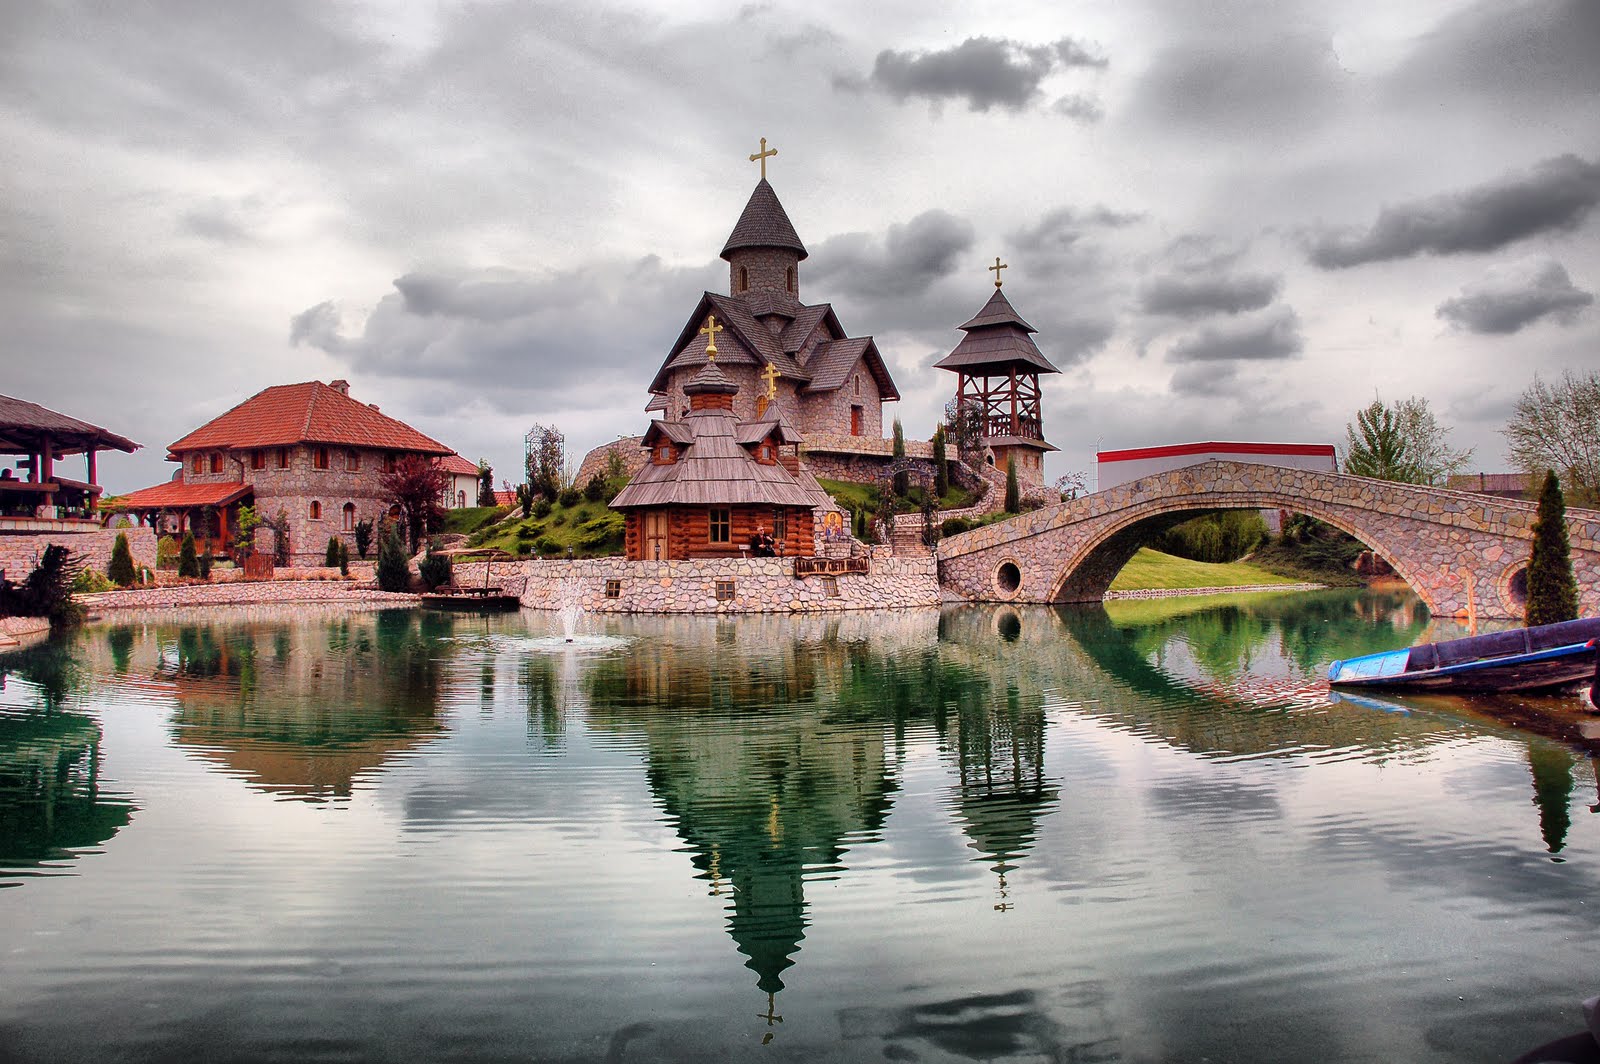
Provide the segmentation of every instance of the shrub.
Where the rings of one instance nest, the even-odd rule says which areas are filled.
[[[422,583],[427,590],[431,591],[438,587],[451,581],[452,565],[449,555],[435,554],[430,544],[424,556],[419,563],[418,572]]]
[[[79,594],[92,594],[110,591],[117,587],[108,577],[97,570],[86,567],[79,571],[73,579],[71,586],[73,592]]]
[[[534,550],[539,554],[543,556],[549,556],[561,553],[562,549],[561,545],[554,540],[548,537],[541,537],[534,542]]]
[[[341,541],[339,550],[338,565],[342,576],[348,576],[350,558],[348,546]]]
[[[964,518],[954,517],[944,520],[941,526],[941,531],[944,536],[953,536],[970,530],[974,527],[973,523]]]
[[[549,516],[552,510],[552,505],[550,501],[541,497],[537,501],[533,503],[531,510],[531,516],[537,519],[542,519]]]
[[[136,574],[126,534],[119,532],[115,538],[107,573],[110,581],[118,586],[125,587],[130,586],[135,582]]]
[[[56,544],[46,545],[37,565],[20,586],[0,581],[0,615],[22,615],[48,618],[53,627],[64,627],[82,620],[83,608],[73,600],[73,588],[82,565],[71,559],[69,548]]]
[[[356,522],[354,529],[354,537],[358,556],[364,560],[367,556],[372,543],[374,525],[372,521],[363,519]]]
[[[567,487],[559,492],[557,498],[561,506],[569,508],[575,507],[583,501],[582,493],[575,487]]]
[[[179,554],[178,565],[178,576],[188,578],[197,578],[199,574],[199,566],[194,536],[192,531],[186,531],[182,538]]]
[[[595,473],[589,480],[583,490],[583,497],[590,502],[600,502],[605,497],[607,489],[606,478],[599,473]]]
[[[177,567],[179,558],[179,544],[177,538],[171,535],[159,537],[157,544],[157,568],[164,569],[173,569]]]
[[[1570,546],[1565,520],[1564,500],[1555,471],[1547,471],[1537,510],[1530,558],[1526,574],[1528,595],[1525,613],[1525,625],[1533,626],[1577,619],[1577,595],[1570,555]]]
[[[405,592],[409,587],[411,574],[398,524],[391,524],[380,545],[376,567],[377,582],[381,590],[393,592]]]
[[[324,567],[329,568],[337,567],[339,563],[340,542],[337,536],[330,536],[325,550]]]
[[[272,524],[275,535],[275,566],[286,567],[290,566],[291,556],[290,528],[286,510],[280,509]]]
[[[210,580],[213,560],[209,536],[205,541],[197,557],[197,564],[198,574],[201,579]]]

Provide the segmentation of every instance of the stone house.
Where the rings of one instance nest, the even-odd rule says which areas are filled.
[[[198,537],[209,537],[215,553],[228,552],[237,540],[239,507],[250,504],[263,519],[286,516],[292,564],[320,564],[330,537],[341,538],[354,553],[354,530],[360,520],[376,523],[391,511],[379,481],[403,456],[416,455],[442,462],[456,455],[452,449],[349,395],[348,381],[315,381],[269,387],[170,444],[168,458],[179,466],[171,481],[136,491],[107,502],[105,508],[124,511],[168,534],[193,529]],[[465,491],[449,468],[452,494]],[[475,503],[476,465],[468,503]]]

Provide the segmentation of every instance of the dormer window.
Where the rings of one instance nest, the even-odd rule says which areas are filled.
[[[190,462],[191,473],[197,475],[204,472],[204,460],[203,456],[199,454],[195,454]]]
[[[758,460],[765,464],[772,464],[775,460],[775,453],[773,445],[769,442],[763,442],[758,449]]]
[[[655,460],[657,464],[670,464],[674,462],[675,458],[675,451],[672,444],[663,442],[656,447]]]
[[[210,472],[214,474],[219,474],[223,472],[223,456],[221,452],[213,452],[210,456]]]

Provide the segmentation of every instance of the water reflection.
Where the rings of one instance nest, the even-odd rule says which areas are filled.
[[[100,778],[101,728],[92,717],[62,708],[82,675],[61,644],[46,644],[0,659],[0,887],[15,886],[19,877],[46,874],[106,841],[129,824],[135,807],[126,797],[103,789]]]

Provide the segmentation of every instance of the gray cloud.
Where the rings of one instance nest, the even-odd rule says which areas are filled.
[[[1531,258],[1492,271],[1481,281],[1464,287],[1460,296],[1446,300],[1437,307],[1436,315],[1457,328],[1480,334],[1513,334],[1545,317],[1569,326],[1574,322],[1579,312],[1594,302],[1594,295],[1573,285],[1565,268],[1552,258]]]
[[[847,290],[869,298],[902,298],[924,294],[934,283],[950,275],[974,245],[975,236],[972,224],[936,208],[920,214],[906,223],[890,225],[882,238],[866,233],[847,233],[828,238],[816,247],[807,269],[808,279],[836,291]]]
[[[1104,68],[1108,62],[1071,38],[1063,38],[1051,44],[1029,45],[1004,39],[973,37],[942,51],[902,52],[886,49],[878,54],[869,78],[839,78],[834,81],[837,88],[853,89],[874,88],[902,102],[913,95],[935,101],[964,100],[971,111],[986,111],[996,106],[1018,112],[1038,98],[1042,81],[1055,72],[1076,67]]]
[[[1215,313],[1236,314],[1265,307],[1276,298],[1282,286],[1282,278],[1258,274],[1197,276],[1177,274],[1157,278],[1144,285],[1139,294],[1140,307],[1147,313],[1186,318],[1200,317]]]
[[[1132,110],[1147,120],[1181,133],[1209,136],[1218,133],[1248,137],[1254,144],[1266,139],[1298,138],[1337,112],[1350,84],[1326,38],[1298,32],[1259,31],[1253,36],[1248,28],[1227,36],[1175,45],[1158,54],[1134,89]]]
[[[1304,345],[1299,329],[1299,318],[1290,307],[1280,305],[1263,313],[1224,320],[1206,326],[1174,343],[1167,353],[1168,362],[1254,361],[1287,359],[1299,353]]]
[[[1481,0],[1448,17],[1426,36],[1393,74],[1387,91],[1392,101],[1402,104],[1421,96],[1431,105],[1445,99],[1464,100],[1474,108],[1487,99],[1502,108],[1508,100],[1538,106],[1547,115],[1552,107],[1583,109],[1592,117],[1593,102],[1600,89],[1600,6],[1589,0]]]
[[[1197,362],[1182,366],[1173,375],[1168,386],[1172,393],[1181,397],[1224,398],[1238,395],[1234,387],[1237,380],[1237,370],[1234,364],[1222,362]]]
[[[1373,262],[1408,258],[1425,252],[1440,255],[1492,251],[1539,233],[1574,229],[1600,201],[1600,165],[1568,154],[1540,162],[1531,171],[1511,174],[1479,186],[1381,210],[1372,228],[1364,233],[1350,228],[1321,231],[1307,242],[1311,261],[1323,269],[1338,269]]]

